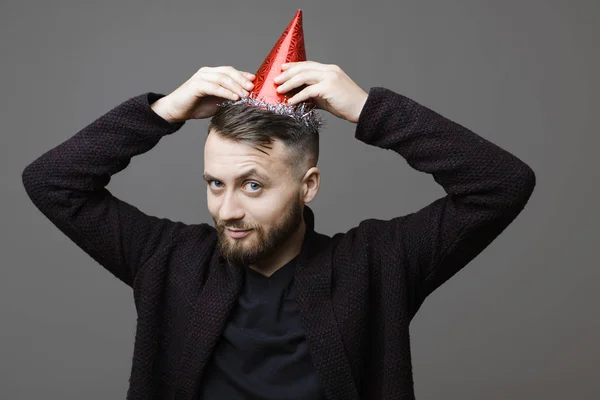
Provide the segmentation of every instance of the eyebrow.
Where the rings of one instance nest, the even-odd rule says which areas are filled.
[[[235,178],[235,181],[239,181],[244,180],[251,177],[255,177],[259,179],[268,183],[271,183],[271,180],[267,177],[258,172],[255,168],[253,168],[240,175]],[[214,180],[221,181],[221,180],[215,177],[210,174],[205,172],[203,175],[203,179],[207,182]]]

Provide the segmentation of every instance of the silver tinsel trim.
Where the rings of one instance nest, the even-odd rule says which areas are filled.
[[[253,92],[248,97],[243,97],[238,100],[227,100],[216,105],[223,107],[233,105],[243,104],[260,108],[282,115],[285,115],[291,117],[300,121],[310,128],[319,130],[324,124],[324,120],[316,110],[314,104],[304,103],[305,102],[295,105],[291,105],[284,103],[273,104],[267,102],[262,98],[257,98]]]

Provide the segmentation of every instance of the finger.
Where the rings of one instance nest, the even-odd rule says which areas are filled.
[[[308,86],[302,90],[298,93],[287,100],[288,104],[293,105],[307,100],[310,98],[318,97],[320,95],[322,88],[322,83],[317,84]]]
[[[322,81],[325,77],[322,71],[316,70],[307,70],[297,74],[293,76],[282,84],[277,87],[276,91],[280,93],[284,93],[288,91],[301,86],[305,84],[309,85],[316,84]]]
[[[230,71],[224,72],[228,75],[233,79],[242,87],[246,90],[250,90],[252,89],[254,85],[246,74],[249,74],[246,72],[239,71],[237,70],[232,68]]]
[[[238,94],[224,87],[217,83],[215,83],[205,80],[201,80],[198,88],[200,96],[203,97],[209,95],[211,95],[227,99],[237,100],[241,97]]]
[[[218,84],[231,91],[243,97],[248,95],[248,93],[236,80],[226,73],[220,72],[214,72],[207,73],[202,75],[202,78],[207,81]]]
[[[326,65],[314,62],[304,61],[306,62],[298,62],[283,64],[288,66],[284,72],[274,78],[274,82],[280,84],[291,78],[293,76],[303,71],[312,70],[327,71],[328,69]]]
[[[325,65],[314,61],[307,60],[307,61],[287,62],[283,64],[282,65],[282,70],[285,70],[294,66],[309,66],[316,67]]]
[[[230,77],[235,81],[242,87],[247,90],[251,90],[254,85],[246,75],[247,73],[238,70],[230,66],[226,66],[224,67],[220,67],[216,68],[217,71],[222,72]]]

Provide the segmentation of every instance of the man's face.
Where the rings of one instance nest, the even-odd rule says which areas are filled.
[[[208,135],[205,145],[205,180],[207,184],[207,199],[208,207],[214,221],[218,236],[218,243],[221,254],[232,263],[240,265],[250,265],[269,257],[283,245],[300,226],[303,216],[303,204],[299,195],[300,183],[292,182],[291,171],[284,163],[286,150],[282,142],[276,139],[271,149],[263,149],[266,154],[248,145],[222,138],[214,131]],[[239,230],[250,230],[244,237],[236,238],[231,236],[228,228]],[[243,177],[251,170],[255,170],[255,174]]]

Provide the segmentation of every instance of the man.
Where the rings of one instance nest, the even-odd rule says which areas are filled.
[[[319,190],[318,143],[314,125],[271,111],[236,103],[220,108],[218,103],[224,99],[236,102],[248,97],[257,76],[231,67],[204,67],[168,96],[151,92],[127,100],[27,166],[23,172],[23,183],[34,204],[69,238],[133,290],[138,317],[128,399],[414,399],[408,326],[425,298],[482,252],[523,210],[535,187],[535,176],[530,167],[516,157],[460,125],[398,93],[376,86],[366,93],[338,67],[308,60],[283,64],[275,81],[278,93],[296,93],[287,100],[290,106],[311,100],[316,106],[356,125],[355,137],[367,144],[394,151],[417,170],[431,174],[448,194],[418,211],[388,220],[367,219],[348,231],[331,237],[314,231],[314,214],[308,206]],[[215,224],[186,224],[148,215],[112,195],[106,188],[111,176],[127,167],[132,157],[151,150],[163,137],[178,131],[188,120],[213,117],[205,145],[205,173],[208,207]]]

